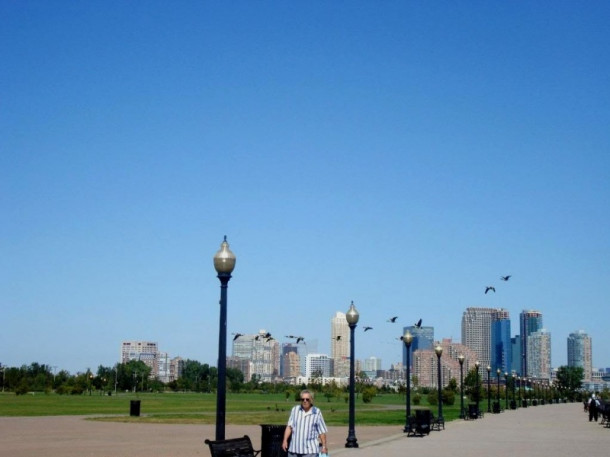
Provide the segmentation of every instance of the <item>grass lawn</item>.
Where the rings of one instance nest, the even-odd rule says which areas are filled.
[[[12,393],[0,394],[0,416],[92,415],[96,420],[113,421],[168,423],[215,424],[216,394],[186,393],[122,393],[110,396],[91,395],[67,396],[40,393],[17,396]],[[287,401],[284,394],[229,394],[227,395],[226,412],[226,423],[231,424],[285,424],[290,410],[296,403],[291,399]],[[405,423],[405,397],[395,394],[385,394],[375,397],[371,403],[364,404],[360,398],[356,399],[355,419],[358,425],[400,425]],[[328,425],[348,425],[348,405],[344,399],[334,399],[330,401],[320,396],[315,403],[322,411]],[[456,419],[459,415],[459,405],[443,405],[443,415],[446,421]],[[129,417],[131,400],[140,400],[141,417]],[[422,405],[410,408],[430,408],[436,416],[438,410],[437,406]]]

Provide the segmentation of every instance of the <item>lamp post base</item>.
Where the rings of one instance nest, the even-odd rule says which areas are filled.
[[[348,437],[346,441],[345,447],[348,448],[359,448],[356,437]]]

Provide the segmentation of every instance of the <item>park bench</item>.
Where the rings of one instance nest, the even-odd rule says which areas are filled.
[[[433,416],[431,411],[427,409],[415,409],[415,416],[409,417],[409,422],[410,426],[408,436],[414,436],[416,435],[423,436],[424,434],[429,435],[432,425]]]
[[[256,457],[260,452],[260,450],[254,450],[252,444],[251,440],[247,434],[242,437],[222,440],[212,440],[206,439],[205,443],[209,446],[211,457]]]

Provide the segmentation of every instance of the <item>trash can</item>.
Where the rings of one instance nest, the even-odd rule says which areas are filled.
[[[478,409],[476,403],[474,404],[469,404],[468,407],[468,417],[471,419],[477,419],[478,417]]]
[[[287,457],[287,452],[282,450],[282,444],[286,425],[281,425],[261,424],[262,431],[261,444],[261,452],[260,457]]]
[[[130,403],[130,416],[134,416],[139,417],[140,415],[140,400],[131,400]]]
[[[515,400],[511,400],[510,405],[511,410],[515,410],[517,407],[517,405]]]
[[[500,403],[498,402],[493,402],[493,413],[495,413],[496,414],[501,412]]]

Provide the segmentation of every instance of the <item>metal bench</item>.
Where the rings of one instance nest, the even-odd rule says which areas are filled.
[[[247,434],[242,437],[222,440],[212,440],[206,439],[205,443],[209,446],[211,457],[256,457],[260,452],[260,450],[254,450],[252,444],[251,440]]]

